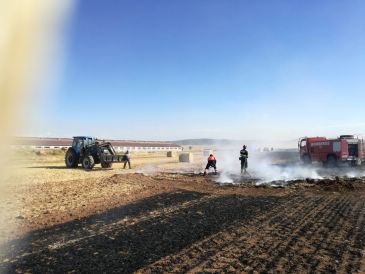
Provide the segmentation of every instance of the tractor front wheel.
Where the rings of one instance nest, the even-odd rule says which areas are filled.
[[[94,167],[95,163],[93,156],[89,155],[83,158],[82,165],[84,169],[90,170]]]
[[[65,158],[65,163],[67,168],[76,168],[78,165],[78,159],[74,150],[75,149],[69,148],[66,153]]]

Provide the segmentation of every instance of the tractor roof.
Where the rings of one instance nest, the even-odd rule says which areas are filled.
[[[96,139],[96,137],[86,136],[75,136],[72,138],[76,139],[74,138],[83,139]]]

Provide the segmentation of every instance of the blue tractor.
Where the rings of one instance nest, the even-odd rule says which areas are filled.
[[[73,140],[72,146],[67,150],[65,157],[65,161],[66,167],[71,168],[76,168],[81,163],[84,169],[91,170],[95,165],[100,163],[102,168],[108,168],[112,167],[112,162],[124,162],[126,158],[122,155],[117,155],[114,148],[110,142],[106,142],[99,140],[94,137],[82,136],[75,136]]]

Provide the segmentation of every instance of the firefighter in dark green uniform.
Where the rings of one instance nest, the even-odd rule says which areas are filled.
[[[246,150],[246,146],[244,145],[242,150],[240,151],[240,155],[239,159],[241,162],[241,173],[247,174],[247,171],[246,170],[248,166],[248,151]]]

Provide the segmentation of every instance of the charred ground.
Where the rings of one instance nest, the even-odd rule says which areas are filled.
[[[222,272],[275,272],[296,273],[300,272],[349,273],[364,271],[365,226],[365,185],[362,178],[341,178],[318,180],[296,180],[284,187],[276,188],[265,186],[258,187],[248,182],[236,186],[228,185],[223,186],[216,183],[213,176],[197,176],[193,174],[171,174],[161,173],[148,176],[140,174],[113,174],[94,179],[57,182],[37,185],[37,190],[30,198],[24,195],[24,207],[27,203],[29,208],[23,211],[22,221],[13,240],[2,244],[1,265],[3,272],[32,272],[36,273],[59,272],[141,272],[146,273],[177,272],[209,273]]]

